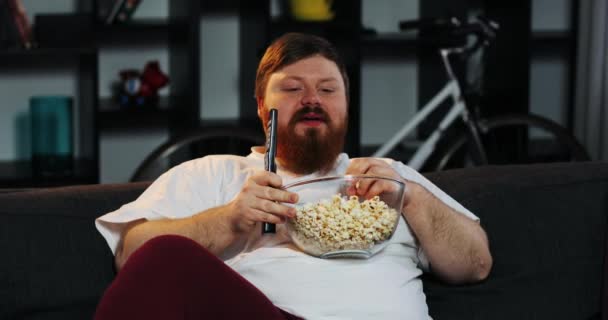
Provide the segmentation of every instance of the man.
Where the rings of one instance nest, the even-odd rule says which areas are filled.
[[[422,269],[431,271],[450,283],[476,282],[488,276],[492,263],[487,239],[475,216],[419,174],[401,163],[386,159],[359,158],[351,159],[342,152],[347,122],[348,80],[344,66],[332,45],[322,38],[304,34],[290,33],[279,38],[268,48],[258,67],[255,90],[259,116],[264,124],[272,107],[279,111],[278,129],[277,174],[263,171],[263,147],[256,147],[248,157],[210,156],[184,163],[160,177],[135,201],[98,219],[97,226],[115,253],[119,274],[99,304],[97,319],[137,317],[209,319],[232,318],[263,319],[290,319],[298,317],[313,319],[429,319],[420,277]],[[284,203],[296,203],[298,195],[279,189],[282,185],[298,180],[329,175],[368,174],[403,180],[407,187],[401,219],[394,235],[385,249],[366,260],[346,259],[327,260],[315,258],[295,249],[285,231],[284,222],[295,216],[295,210]],[[277,234],[261,234],[261,222],[277,223]]]

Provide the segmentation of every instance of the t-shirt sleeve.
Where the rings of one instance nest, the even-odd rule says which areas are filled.
[[[123,206],[96,219],[95,223],[98,230],[106,240],[114,254],[121,239],[122,230],[131,222],[142,219],[150,220],[171,219],[189,217],[203,210],[216,206],[218,187],[212,183],[217,183],[216,176],[217,171],[207,159],[203,158],[181,164],[173,168],[162,175],[156,180],[134,201]],[[201,192],[200,188],[205,188],[204,192]],[[200,173],[205,170],[205,174]]]
[[[407,166],[400,162],[395,161],[390,163],[396,171],[405,179],[417,183],[426,189],[442,202],[456,211],[475,221],[479,221],[478,217],[446,193],[417,171]],[[429,271],[429,261],[421,247],[418,247],[418,263],[423,270]]]

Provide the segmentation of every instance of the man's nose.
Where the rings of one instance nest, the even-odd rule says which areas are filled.
[[[302,97],[302,105],[319,105],[320,103],[320,98],[318,92],[313,88],[307,88],[304,92],[303,96]]]

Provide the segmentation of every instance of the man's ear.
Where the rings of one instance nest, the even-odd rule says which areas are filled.
[[[261,114],[262,116],[262,111],[264,108],[264,98],[262,97],[256,97],[257,105],[257,113],[259,118],[262,119]]]

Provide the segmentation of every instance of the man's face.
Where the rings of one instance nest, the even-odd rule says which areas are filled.
[[[278,109],[277,143],[278,141],[277,157],[280,163],[294,173],[306,174],[318,170],[329,170],[336,158],[343,148],[347,122],[347,102],[343,78],[338,68],[334,62],[321,56],[314,56],[300,60],[277,71],[269,77],[264,97],[258,100],[258,114],[262,120],[265,127],[268,120],[268,111],[272,108]]]

